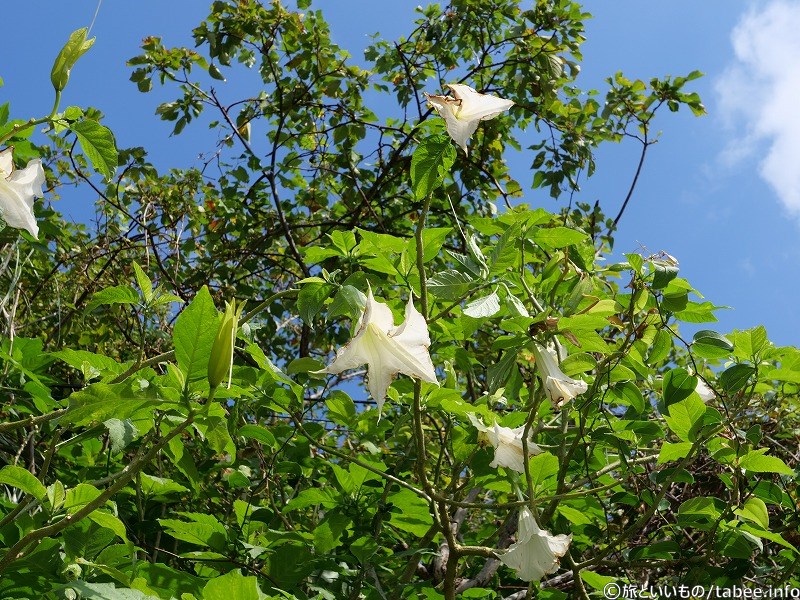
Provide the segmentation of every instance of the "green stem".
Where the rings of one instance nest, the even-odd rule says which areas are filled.
[[[50,121],[50,117],[44,117],[46,118],[35,119],[31,119],[13,126],[6,134],[0,137],[0,146],[8,140],[14,137],[21,131]]]

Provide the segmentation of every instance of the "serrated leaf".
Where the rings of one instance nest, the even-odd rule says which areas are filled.
[[[741,458],[739,463],[740,467],[749,471],[759,473],[775,473],[789,475],[793,475],[794,471],[781,459],[777,457],[764,455],[769,449],[764,448],[751,451]]]
[[[661,464],[672,461],[681,459],[687,456],[693,445],[691,442],[685,442],[673,443],[665,442],[662,446],[656,463]]]
[[[414,152],[410,169],[413,190],[416,198],[420,201],[441,185],[445,177],[454,163],[456,155],[455,147],[450,143],[449,137],[442,135],[435,135],[427,138],[421,142]]]
[[[104,424],[108,431],[112,454],[122,451],[125,448],[134,440],[139,437],[139,432],[133,423],[130,419],[121,420],[117,418],[112,418],[105,421]]]
[[[445,299],[454,300],[467,294],[473,285],[473,280],[468,274],[453,270],[447,270],[434,275],[427,280],[427,285],[428,291],[441,298]]]
[[[586,238],[586,234],[580,231],[561,226],[549,228],[539,228],[533,233],[533,238],[536,243],[547,247],[555,249],[579,243]]]
[[[87,305],[87,310],[91,311],[98,306],[102,305],[121,304],[138,304],[140,300],[139,294],[132,286],[126,285],[112,286],[95,293],[91,300]]]
[[[318,314],[325,302],[330,296],[335,287],[330,283],[313,281],[308,283],[303,284],[298,294],[297,301],[298,312],[303,321],[308,325],[313,328],[314,317]]]
[[[152,299],[153,295],[152,283],[150,279],[142,269],[136,262],[133,262],[133,266],[136,280],[146,304]]]
[[[465,315],[475,318],[485,318],[493,316],[500,311],[499,297],[496,292],[493,292],[488,295],[469,302],[465,307],[463,311]]]
[[[108,180],[112,178],[118,166],[118,153],[113,134],[110,129],[93,120],[87,119],[70,124],[70,128],[77,136],[81,149],[89,159],[96,171],[100,173]]]

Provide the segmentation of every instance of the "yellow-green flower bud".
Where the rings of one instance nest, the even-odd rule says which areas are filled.
[[[230,303],[226,303],[225,312],[212,347],[208,367],[208,381],[212,389],[218,387],[227,376],[229,389],[232,371],[235,341],[239,322],[244,305],[240,305],[237,311],[235,299]]]
[[[87,28],[82,28],[73,32],[65,45],[59,53],[55,61],[51,71],[51,81],[55,90],[60,93],[66,86],[69,79],[71,69],[80,57],[94,44],[95,38],[86,39],[88,32]]]

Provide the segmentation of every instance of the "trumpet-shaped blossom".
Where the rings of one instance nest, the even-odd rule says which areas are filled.
[[[550,399],[557,407],[563,406],[566,402],[587,391],[588,387],[586,382],[568,377],[560,370],[556,357],[547,349],[534,342],[533,347],[537,369]]]
[[[469,419],[476,428],[486,436],[495,450],[494,458],[490,465],[495,468],[502,466],[524,474],[524,461],[525,457],[522,441],[525,427],[523,426],[514,429],[500,426],[496,421],[492,427],[488,427],[473,414],[468,414]],[[531,456],[542,453],[541,449],[528,438],[528,454]]]
[[[476,130],[480,121],[491,119],[514,106],[514,102],[494,96],[479,93],[471,87],[463,84],[448,84],[447,87],[452,91],[453,97],[447,96],[424,94],[427,100],[445,120],[448,133],[453,140],[468,154],[467,141]]]
[[[42,188],[46,180],[40,159],[31,160],[23,170],[15,170],[13,165],[12,148],[8,148],[0,152],[0,214],[7,225],[16,228],[26,230],[38,239],[38,226],[33,213],[33,206],[34,198],[43,198]]]
[[[434,367],[429,354],[430,339],[425,319],[415,308],[411,297],[406,307],[405,320],[400,326],[395,327],[392,312],[386,304],[376,301],[370,288],[365,309],[358,323],[357,332],[350,342],[338,351],[335,360],[321,372],[335,374],[367,364],[368,373],[368,387],[370,394],[377,402],[379,414],[383,405],[388,387],[399,372],[438,385]]]
[[[698,377],[698,381],[696,386],[695,391],[700,397],[703,402],[707,402],[715,398],[715,393],[703,380]]]
[[[563,534],[551,535],[548,531],[540,529],[531,511],[526,507],[520,510],[517,542],[511,545],[507,551],[498,557],[502,562],[517,572],[518,577],[524,581],[539,581],[544,575],[553,573],[558,569],[559,559],[565,555],[571,542],[572,536]]]

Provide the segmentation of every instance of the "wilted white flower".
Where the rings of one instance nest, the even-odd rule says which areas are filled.
[[[13,148],[8,148],[0,152],[0,215],[9,227],[28,230],[34,237],[38,238],[38,226],[33,213],[33,204],[34,198],[43,198],[42,188],[46,180],[40,159],[32,159],[23,170],[15,170],[13,163]]]
[[[556,357],[547,349],[534,342],[533,347],[537,368],[546,390],[551,401],[558,407],[588,390],[588,386],[586,382],[568,377],[560,370]]]
[[[515,102],[490,95],[481,94],[471,87],[463,84],[447,84],[455,97],[425,94],[427,100],[445,120],[448,133],[453,140],[468,154],[467,141],[476,130],[480,121],[492,119],[513,106]]]
[[[553,536],[547,531],[540,529],[531,511],[526,507],[520,510],[517,542],[511,545],[507,551],[498,557],[505,564],[516,571],[519,578],[525,581],[539,581],[544,575],[553,573],[558,569],[559,559],[565,555],[571,542],[572,536],[561,534]]]
[[[488,427],[479,419],[475,415],[470,413],[468,417],[474,426],[486,436],[495,450],[494,458],[490,465],[495,468],[502,466],[524,474],[524,454],[522,441],[524,432],[524,426],[513,429],[500,426],[496,421],[492,427]],[[530,456],[542,453],[541,449],[529,439],[528,444],[528,452]]]
[[[715,398],[715,393],[703,380],[698,377],[698,381],[696,386],[695,391],[700,397],[703,402],[707,402]]]
[[[335,360],[320,373],[336,374],[366,364],[368,369],[368,387],[370,394],[377,402],[379,414],[383,405],[388,387],[399,372],[438,385],[434,368],[428,351],[430,340],[425,319],[415,308],[410,296],[405,313],[405,321],[395,329],[392,312],[386,304],[376,301],[370,288],[365,309],[357,325],[357,332],[350,342],[338,351]]]

